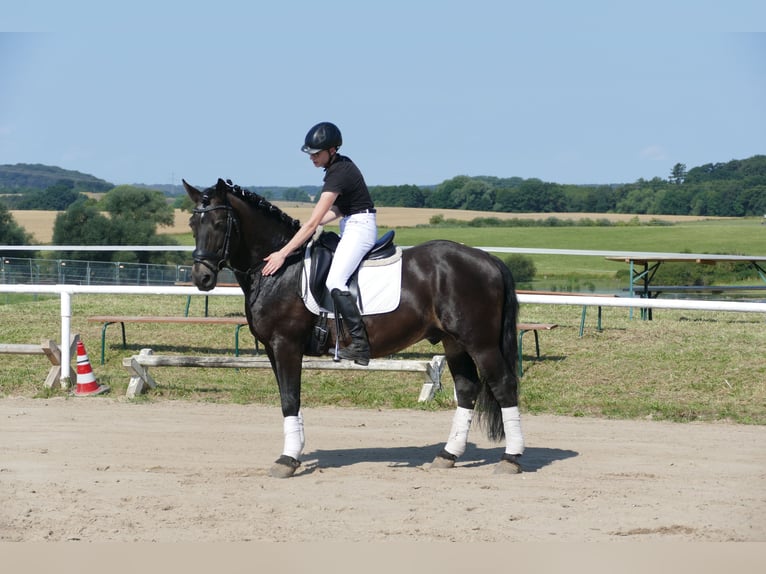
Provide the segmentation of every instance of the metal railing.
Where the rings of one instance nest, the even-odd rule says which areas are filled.
[[[59,284],[82,285],[106,285],[169,286],[191,282],[191,265],[170,265],[142,263],[90,261],[63,259],[1,257],[0,262],[0,284]],[[230,270],[221,270],[220,281],[226,283],[237,282]]]

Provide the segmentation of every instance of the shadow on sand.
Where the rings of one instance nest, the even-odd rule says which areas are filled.
[[[430,463],[443,446],[443,443],[414,447],[364,448],[325,450],[316,450],[305,453],[303,465],[299,471],[301,473],[313,472],[316,468],[340,468],[360,463],[389,463],[389,466],[406,467],[419,467]],[[555,462],[578,456],[579,452],[562,449],[535,447],[527,447],[520,461],[523,472],[535,472]],[[457,462],[456,466],[469,468],[495,464],[503,454],[502,447],[490,448],[481,448],[469,443],[465,453]]]

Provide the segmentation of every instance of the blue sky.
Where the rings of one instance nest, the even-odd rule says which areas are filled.
[[[322,175],[299,150],[307,129],[320,120],[337,122],[344,136],[343,152],[357,162],[370,185],[436,184],[457,175],[536,178],[561,183],[618,183],[668,176],[674,163],[693,166],[766,154],[766,1],[537,1],[432,1],[235,2],[221,0],[206,7],[193,3],[134,0],[130,2],[9,0],[3,4],[0,32],[0,164],[41,163],[86,172],[114,183],[179,183],[181,178],[206,187],[222,176],[244,185],[288,186],[320,184]]]

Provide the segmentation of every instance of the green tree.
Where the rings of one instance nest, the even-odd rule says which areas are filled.
[[[55,220],[52,241],[53,245],[108,245],[113,244],[111,236],[111,221],[98,210],[95,200],[84,198],[69,206],[66,211],[57,215]],[[111,260],[112,252],[85,252],[74,251],[70,252],[61,252],[60,257],[66,259],[81,259],[99,261],[106,261]]]
[[[174,211],[161,192],[132,186],[118,186],[109,191],[98,204],[91,200],[79,201],[71,205],[64,213],[57,216],[53,236],[54,244],[109,245],[169,245],[174,243],[169,237],[159,236],[157,232],[157,225],[172,225],[174,221]],[[95,260],[108,260],[135,261],[145,263],[162,263],[179,258],[165,253],[139,251],[134,253],[116,252],[90,252],[70,254],[70,258],[83,258]],[[98,210],[98,206],[103,206],[108,213],[108,217]]]
[[[114,187],[102,199],[103,208],[109,213],[111,225],[110,234],[113,245],[165,245],[176,244],[169,237],[156,234],[158,226],[172,226],[174,222],[174,210],[160,191],[127,185]],[[120,260],[134,260],[143,263],[161,263],[179,259],[166,253],[148,252],[135,252],[128,257],[124,252],[119,254]]]
[[[174,215],[173,210],[162,193],[158,191],[145,188],[126,185],[122,185],[114,188],[107,193],[102,200],[103,209],[108,212],[113,220],[123,220],[130,223],[143,223],[148,221],[155,229],[157,225],[166,226],[172,226],[174,222]]]
[[[16,209],[31,210],[42,210],[63,211],[78,199],[85,196],[76,190],[74,182],[67,180],[62,180],[44,190],[36,190],[24,195],[22,199],[18,201]]]
[[[756,216],[766,215],[766,185],[758,185],[742,191],[740,198],[743,205],[744,215],[758,215]]]
[[[476,179],[472,179],[465,184],[459,193],[461,200],[455,203],[459,205],[459,209],[473,210],[478,211],[489,211],[493,208],[495,201],[495,192],[489,184]]]
[[[673,185],[657,193],[653,211],[656,213],[679,215],[685,215],[689,214],[692,204],[693,192],[687,188],[681,187],[677,187]]]
[[[284,191],[284,201],[308,202],[307,203],[311,202],[311,198],[306,191],[299,188],[289,188]]]
[[[425,196],[422,190],[418,186],[412,185],[402,185],[398,186],[375,186],[370,188],[370,192],[374,202],[376,205],[396,207],[410,207],[417,208],[425,206]]]
[[[446,180],[437,186],[429,195],[427,199],[426,207],[453,209],[457,208],[456,201],[460,202],[462,198],[461,193],[463,187],[472,179],[467,176],[457,176],[451,179]]]
[[[493,207],[493,211],[504,212],[512,212],[519,211],[518,206],[522,201],[523,193],[520,188],[503,187],[496,190],[495,195],[495,204]]]
[[[526,180],[519,188],[519,203],[514,210],[518,211],[529,212],[556,212],[564,210],[566,202],[561,186],[557,184],[544,182],[536,178],[531,178]]]
[[[669,180],[672,183],[678,185],[684,183],[686,176],[686,164],[678,163],[673,166]]]
[[[194,209],[195,205],[192,201],[187,194],[181,196],[180,195],[175,198],[172,203],[172,208],[180,210],[190,212]]]
[[[536,274],[536,267],[533,260],[529,257],[522,254],[511,254],[502,259],[508,268],[509,268],[516,283],[532,281]]]
[[[4,203],[0,201],[0,245],[28,245],[32,243],[32,235],[28,233],[17,223]]]

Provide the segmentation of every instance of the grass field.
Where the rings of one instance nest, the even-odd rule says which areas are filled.
[[[522,408],[527,412],[618,418],[647,418],[677,421],[725,421],[766,425],[766,326],[763,315],[665,310],[656,312],[654,321],[630,320],[628,309],[604,308],[604,332],[596,332],[595,309],[590,308],[584,337],[578,337],[581,307],[550,305],[523,305],[520,320],[558,323],[560,328],[541,334],[542,360],[532,360],[534,346],[531,334],[525,336],[525,372],[521,386]],[[233,354],[233,327],[161,325],[156,324],[126,325],[129,349],[122,350],[117,326],[109,332],[105,366],[98,364],[101,326],[85,321],[90,314],[182,314],[187,298],[171,296],[152,297],[79,295],[72,300],[72,332],[80,333],[99,381],[110,386],[114,395],[123,396],[129,379],[121,360],[147,346],[159,353],[182,354]],[[404,373],[309,371],[304,374],[303,398],[306,406],[329,405],[369,408],[402,408],[453,409],[451,377],[445,373],[445,389],[429,404],[416,403],[423,376]],[[261,370],[157,368],[152,371],[160,387],[136,401],[177,400],[249,403],[278,405],[278,393],[272,373]],[[35,343],[44,338],[59,338],[59,298],[28,297],[0,306],[0,341],[7,343]],[[4,355],[0,377],[0,396],[48,396],[42,384],[49,367],[44,357]],[[211,300],[211,315],[242,314],[241,297],[216,297]],[[441,347],[422,343],[406,350],[400,357],[430,357],[441,352]],[[240,343],[245,353],[253,353],[252,337],[243,331]],[[191,313],[202,313],[202,296],[194,299]]]
[[[475,246],[561,249],[704,253],[766,255],[766,228],[757,218],[705,219],[698,218],[661,226],[652,225],[548,227],[456,227],[379,225],[380,233],[391,228],[396,229],[396,242],[401,245],[414,245],[432,239],[448,239]],[[598,256],[572,256],[531,254],[527,256],[532,259],[537,270],[536,281],[523,287],[543,290],[594,291],[619,291],[628,285],[628,267],[625,263],[610,261]],[[189,232],[174,235],[181,244],[193,245],[193,238]],[[751,281],[757,284],[761,280],[754,270]]]
[[[685,216],[639,216],[628,214],[505,214],[457,210],[387,208],[379,209],[378,220],[381,234],[388,229],[396,229],[398,245],[412,245],[432,239],[449,239],[475,246],[564,249],[717,253],[766,255],[766,228],[758,218],[708,218]],[[529,255],[537,269],[536,281],[521,287],[545,290],[592,291],[618,291],[627,286],[628,265],[592,256],[535,255]],[[561,219],[606,219],[627,225],[606,227],[443,227],[427,225],[434,215],[461,221],[469,221],[479,217],[512,218],[542,220],[552,216]],[[12,211],[14,218],[41,242],[50,242],[56,212],[36,211]],[[160,233],[172,235],[181,245],[193,245],[193,239],[188,227],[189,213],[176,210],[175,226],[160,229]],[[279,206],[296,219],[305,220],[311,211],[311,205],[279,202]],[[638,220],[645,224],[655,220],[673,225],[628,225]],[[754,272],[753,281],[759,280]]]
[[[426,240],[445,236],[472,245],[531,248],[672,252],[715,253],[766,255],[766,227],[754,219],[736,220],[717,220],[680,223],[670,226],[569,227],[501,228],[406,228],[397,230],[398,241],[403,244],[415,244]],[[593,279],[604,289],[626,287],[626,279],[616,280],[617,272],[627,273],[628,265],[592,256],[535,255],[530,255],[536,265],[538,278],[544,283],[546,275],[558,278],[573,275]],[[759,279],[754,271],[752,279]]]

